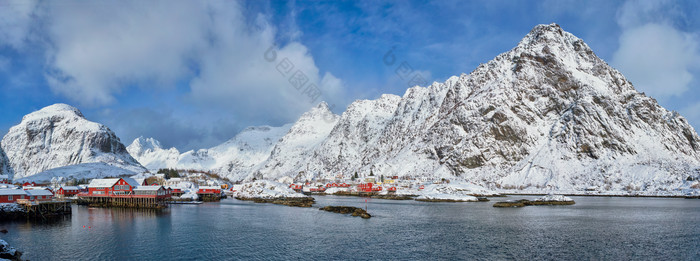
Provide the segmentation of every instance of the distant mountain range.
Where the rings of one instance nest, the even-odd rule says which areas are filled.
[[[470,73],[452,77],[443,83],[408,89],[403,96],[383,95],[379,99],[354,101],[341,116],[333,114],[324,102],[313,108],[293,124],[277,127],[255,127],[246,129],[229,141],[213,148],[181,153],[175,148],[165,149],[153,138],[137,138],[126,150],[148,169],[171,168],[210,170],[234,180],[267,179],[289,179],[300,181],[358,173],[363,177],[372,172],[378,175],[457,179],[492,188],[546,191],[582,191],[591,187],[605,191],[675,191],[688,187],[687,178],[700,176],[700,138],[685,118],[660,106],[654,99],[639,93],[623,75],[600,59],[583,41],[554,24],[537,26],[513,49],[480,66]],[[68,125],[51,134],[47,116],[35,117],[30,114],[3,139],[2,144],[15,178],[27,176],[50,168],[85,162],[108,162],[136,171],[142,167],[125,153],[117,138],[102,125],[91,127]],[[38,128],[28,123],[40,118],[47,123]],[[47,145],[44,137],[61,137]],[[78,119],[85,119],[71,107]],[[35,129],[44,136],[33,134]]]

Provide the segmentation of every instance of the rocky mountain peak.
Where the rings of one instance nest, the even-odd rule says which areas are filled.
[[[104,125],[86,120],[77,108],[64,104],[55,104],[26,115],[18,125],[12,127],[2,140],[2,147],[8,158],[15,178],[27,177],[49,169],[71,165],[98,162],[107,163],[136,172],[144,171],[143,167],[128,154],[125,147],[114,133]]]
[[[127,147],[127,151],[132,155],[141,154],[148,151],[153,151],[157,150],[162,149],[162,147],[159,141],[153,138],[146,138],[141,136],[133,140],[133,142]]]

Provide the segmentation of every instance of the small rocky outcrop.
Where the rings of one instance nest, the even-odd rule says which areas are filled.
[[[291,197],[269,198],[254,198],[240,197],[236,197],[236,199],[241,200],[252,201],[256,203],[270,203],[274,204],[290,206],[295,207],[312,207],[313,203],[315,202],[314,198],[308,197]]]
[[[524,200],[510,201],[506,201],[498,202],[494,203],[493,207],[505,207],[503,208],[512,207],[523,207],[529,205],[529,204],[531,201],[522,199]]]
[[[524,199],[519,200],[515,201],[508,201],[498,202],[493,205],[493,207],[522,207],[527,206],[550,205],[571,205],[576,204],[574,200],[568,197],[561,195],[546,195],[546,196],[536,199],[532,201]]]
[[[0,259],[7,260],[21,260],[22,252],[19,251],[12,247],[5,241],[1,239],[0,240]]]
[[[325,207],[319,208],[320,210],[337,213],[342,214],[350,214],[353,216],[358,216],[364,219],[368,219],[372,216],[365,210],[361,208],[352,207],[346,206],[327,206]]]

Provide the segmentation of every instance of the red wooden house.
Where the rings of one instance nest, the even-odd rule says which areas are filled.
[[[297,192],[302,192],[303,188],[303,185],[292,184],[291,183],[290,188],[296,191]]]
[[[17,189],[0,189],[0,203],[16,203],[17,199],[22,199],[29,198],[29,196],[25,190]]]
[[[47,201],[52,200],[54,195],[50,190],[44,189],[32,189],[28,190],[25,190],[29,197],[29,200],[34,201]]]
[[[93,179],[88,186],[88,196],[99,197],[104,197],[126,195],[132,194],[133,188],[138,187],[138,183],[133,179],[129,178],[111,178],[109,179]]]
[[[78,187],[76,186],[63,186],[59,188],[56,193],[58,197],[71,197],[76,195],[80,193],[81,191],[82,190]]]
[[[377,192],[382,190],[382,187],[380,186],[372,186],[375,184],[371,183],[362,183],[358,185],[359,190],[362,192]]]
[[[133,189],[133,196],[138,197],[149,197],[159,199],[163,199],[170,198],[171,196],[170,191],[162,186],[159,186],[151,185],[149,186],[139,186]]]
[[[10,184],[10,179],[9,175],[0,175],[0,184]]]
[[[197,192],[197,194],[203,194],[220,195],[221,193],[221,187],[215,186],[200,186]]]

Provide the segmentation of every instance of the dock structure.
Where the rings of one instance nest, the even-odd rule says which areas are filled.
[[[164,208],[168,206],[168,201],[164,198],[159,198],[146,195],[120,195],[98,196],[83,194],[78,194],[79,204],[83,204],[91,206],[104,207],[117,207],[140,208]]]
[[[46,219],[58,217],[65,215],[70,215],[72,212],[71,205],[71,201],[59,200],[53,200],[43,201],[24,199],[18,199],[17,204],[23,208],[26,214],[27,218],[39,218]]]
[[[93,179],[88,186],[88,191],[77,195],[79,199],[78,203],[92,206],[105,207],[119,207],[142,208],[164,208],[168,206],[167,202],[170,200],[171,196],[170,190],[166,189],[162,186],[147,186],[141,185],[133,179],[129,178],[113,178],[111,179]]]

